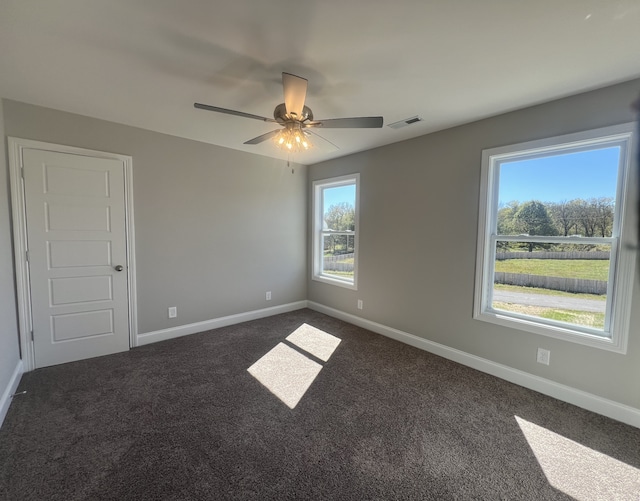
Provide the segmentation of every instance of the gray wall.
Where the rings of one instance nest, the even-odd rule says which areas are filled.
[[[0,397],[3,394],[19,361],[19,349],[15,295],[15,288],[12,253],[12,245],[10,217],[10,197],[6,150],[6,143],[2,118],[2,102],[0,101],[0,160]]]
[[[633,81],[507,114],[312,166],[309,170],[309,194],[312,181],[359,171],[361,200],[358,292],[309,280],[308,299],[528,373],[536,375],[640,409],[640,292],[637,281],[634,289],[630,339],[626,356],[482,322],[472,319],[481,157],[483,149],[632,121],[630,105],[640,89],[640,81]],[[551,366],[536,364],[537,347],[551,349]],[[364,310],[356,310],[357,299],[364,300]]]
[[[100,120],[21,103],[4,100],[5,134],[11,136],[128,155],[133,157],[134,210],[136,247],[138,319],[139,334],[306,299],[306,199],[307,167],[296,166],[295,173],[281,161]],[[3,246],[9,237],[4,215],[1,222]],[[178,306],[177,319],[167,319],[168,306]],[[266,290],[272,291],[272,301],[265,301]],[[6,205],[3,194],[2,207]]]

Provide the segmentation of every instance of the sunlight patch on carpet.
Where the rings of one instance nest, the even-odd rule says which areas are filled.
[[[298,347],[311,354],[322,361],[327,362],[341,341],[340,339],[319,329],[304,323],[286,338],[286,340]]]
[[[249,368],[248,372],[291,409],[295,408],[322,368],[320,364],[313,361],[283,343],[280,343],[261,358]]]
[[[322,365],[299,351],[281,342],[246,370],[273,394],[291,409],[295,408],[322,369]],[[321,330],[304,323],[287,337],[286,341],[326,363],[342,340]]]
[[[640,490],[640,470],[607,455],[587,447],[519,417],[514,416],[520,428],[550,484],[557,489],[579,501],[598,499],[632,500],[637,501]]]

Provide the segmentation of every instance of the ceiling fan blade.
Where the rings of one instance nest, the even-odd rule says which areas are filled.
[[[243,143],[246,144],[250,144],[252,145],[261,143],[265,141],[274,137],[279,131],[278,129],[271,131],[262,135],[256,137],[245,142]]]
[[[298,76],[283,72],[282,76],[284,96],[284,100],[287,113],[291,115],[295,114],[297,117],[301,117],[305,103],[308,83],[307,79]]]
[[[232,115],[259,120],[267,122],[276,122],[276,120],[269,118],[251,114],[242,112],[219,107],[198,103],[194,103],[194,108],[200,109],[222,113]]]
[[[330,141],[325,138],[314,131],[312,130],[308,130],[310,131],[305,131],[305,133],[309,133],[313,138],[313,139],[315,143],[315,139],[319,139],[322,141],[317,142],[318,145],[323,144],[331,149],[338,150],[339,148],[337,145]]]
[[[383,124],[383,117],[377,116],[379,117],[361,117],[343,118],[319,120],[314,120],[313,122],[309,122],[304,125],[306,127],[333,128],[381,128]]]

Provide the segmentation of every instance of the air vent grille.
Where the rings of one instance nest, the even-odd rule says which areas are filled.
[[[388,127],[395,129],[397,129],[405,127],[419,122],[424,120],[420,117],[418,116],[415,116],[408,118],[389,124],[388,123]]]

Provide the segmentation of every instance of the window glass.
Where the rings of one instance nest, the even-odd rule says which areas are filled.
[[[355,288],[356,281],[357,247],[357,222],[358,218],[357,207],[358,175],[314,182],[314,263],[313,278],[319,280],[344,286]]]
[[[509,242],[511,248],[496,249],[494,268],[494,288],[491,308],[520,314],[542,319],[559,321],[604,331],[610,264],[611,244],[607,243],[598,246],[574,244],[534,244],[533,250],[529,250],[531,242]]]
[[[353,280],[354,274],[355,226],[355,183],[343,186],[323,188],[323,272],[334,276]]]
[[[621,152],[620,146],[589,149],[572,153],[548,154],[525,160],[499,162],[498,235],[515,235],[522,234],[548,236],[611,236]]]

